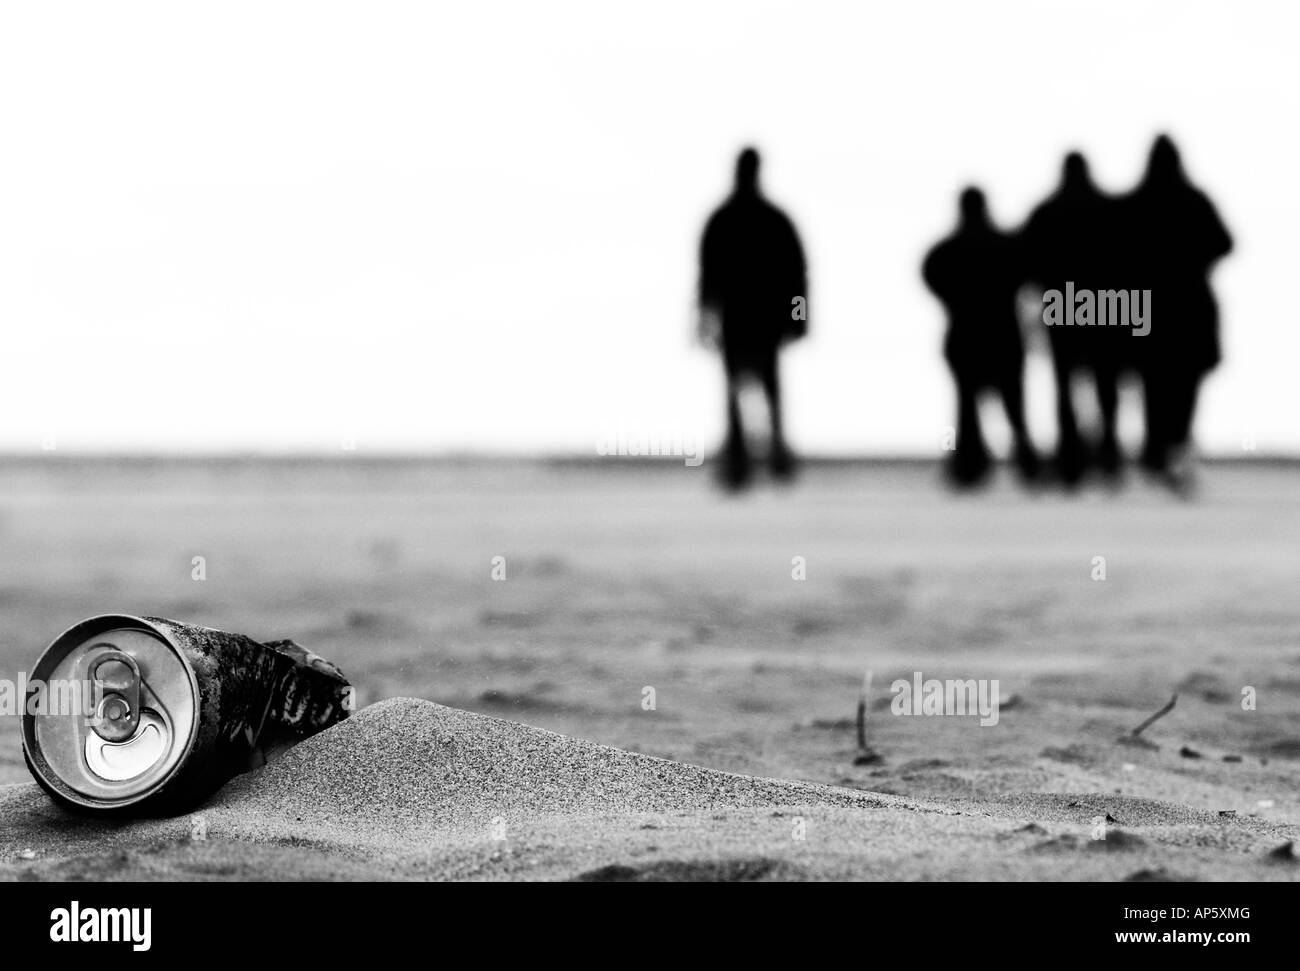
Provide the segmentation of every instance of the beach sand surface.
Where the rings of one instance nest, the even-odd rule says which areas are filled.
[[[0,465],[0,678],[17,678],[58,631],[101,611],[159,614],[266,638],[290,637],[339,663],[357,686],[363,706],[352,718],[227,786],[208,803],[177,819],[107,823],[61,812],[29,781],[15,717],[0,720],[0,879],[910,879],[1297,880],[1300,866],[1286,848],[1300,830],[1300,472],[1287,466],[1209,465],[1192,503],[1143,487],[1027,496],[1006,483],[971,497],[949,496],[929,465],[814,465],[799,486],[730,500],[710,489],[707,466],[365,460],[117,462],[56,457]],[[892,715],[890,683],[923,677],[999,680],[1000,719]],[[877,761],[857,760],[855,709],[868,671],[866,731]],[[1130,746],[1117,740],[1178,693],[1177,705]]]

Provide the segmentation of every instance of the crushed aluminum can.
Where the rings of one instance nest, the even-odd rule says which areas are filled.
[[[171,814],[187,811],[236,775],[265,763],[281,750],[346,718],[353,705],[353,690],[337,667],[288,640],[260,643],[245,636],[154,617],[100,615],[81,622],[58,637],[39,657],[29,681],[23,715],[23,746],[27,763],[38,783],[62,806],[82,811],[142,815]]]

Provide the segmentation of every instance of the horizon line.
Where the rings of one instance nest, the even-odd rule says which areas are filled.
[[[435,463],[458,464],[521,463],[570,467],[594,467],[674,465],[684,454],[637,455],[603,455],[578,452],[481,451],[463,450],[418,451],[408,450],[375,451],[338,449],[280,451],[231,449],[160,451],[84,451],[64,450],[11,452],[0,450],[0,470],[6,465],[28,465],[69,462],[96,463],[208,463],[229,462],[294,463],[347,462],[401,464]],[[812,453],[799,455],[800,464],[819,467],[852,466],[925,466],[942,464],[946,459],[941,456],[884,452],[880,453]],[[1300,452],[1262,451],[1248,454],[1212,453],[1196,456],[1195,464],[1258,466],[1300,466]],[[704,462],[717,461],[713,450],[702,453]],[[1009,460],[998,459],[995,464],[1006,464]]]

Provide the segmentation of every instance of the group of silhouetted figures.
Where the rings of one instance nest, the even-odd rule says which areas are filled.
[[[1119,198],[1102,194],[1091,180],[1084,157],[1075,152],[1067,156],[1059,189],[1036,208],[1021,231],[1007,234],[990,224],[982,194],[972,187],[961,194],[959,228],[930,252],[923,265],[924,280],[947,309],[949,325],[944,350],[958,391],[958,425],[951,471],[957,483],[974,483],[986,475],[990,462],[978,415],[978,394],[992,390],[1001,397],[1015,439],[1014,458],[1023,476],[1037,477],[1041,465],[1026,429],[1022,388],[1024,350],[1016,297],[1028,287],[1044,295],[1039,322],[1047,325],[1056,385],[1058,432],[1055,468],[1062,481],[1075,484],[1092,467],[1107,477],[1117,475],[1123,462],[1116,431],[1119,380],[1130,374],[1142,387],[1145,425],[1140,464],[1178,488],[1185,484],[1185,463],[1200,381],[1219,362],[1218,311],[1208,280],[1211,266],[1231,249],[1231,238],[1207,197],[1189,182],[1171,139],[1160,135],[1154,143],[1145,175],[1133,191]],[[1098,440],[1086,443],[1078,428],[1071,383],[1081,375],[1091,379],[1102,423]]]
[[[1014,440],[1013,460],[1025,479],[1039,479],[1045,470],[1026,426],[1023,388],[1025,345],[1019,308],[1029,302],[1035,309],[1033,325],[1046,329],[1056,383],[1057,446],[1052,466],[1062,483],[1077,484],[1091,469],[1113,478],[1124,464],[1116,430],[1119,380],[1130,375],[1140,383],[1145,413],[1141,466],[1178,489],[1186,484],[1186,462],[1200,381],[1219,362],[1218,311],[1208,279],[1213,264],[1232,249],[1230,236],[1207,197],[1187,180],[1173,141],[1162,135],[1155,140],[1144,177],[1130,194],[1109,197],[1097,188],[1080,153],[1066,156],[1061,184],[1017,232],[1003,232],[990,222],[982,193],[973,187],[961,192],[958,229],[930,252],[923,263],[923,279],[945,307],[949,322],[943,350],[956,384],[959,418],[948,472],[958,485],[977,484],[992,465],[979,418],[980,394],[993,391],[1002,399]],[[798,236],[790,220],[758,191],[758,154],[747,148],[738,159],[735,190],[708,222],[701,247],[700,297],[702,337],[720,347],[726,373],[728,426],[720,464],[724,484],[741,488],[754,474],[741,418],[740,395],[745,380],[754,378],[765,391],[771,423],[770,467],[774,477],[788,478],[796,463],[783,435],[777,363],[778,348],[807,332],[807,269]],[[1102,426],[1096,440],[1085,440],[1076,415],[1072,384],[1086,377],[1096,396]]]

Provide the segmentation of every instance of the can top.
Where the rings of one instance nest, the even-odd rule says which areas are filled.
[[[81,622],[55,639],[39,658],[33,670],[23,714],[23,744],[32,768],[46,783],[74,803],[89,807],[117,807],[141,801],[172,777],[192,746],[197,732],[198,686],[193,668],[165,629],[132,615],[101,615]]]

